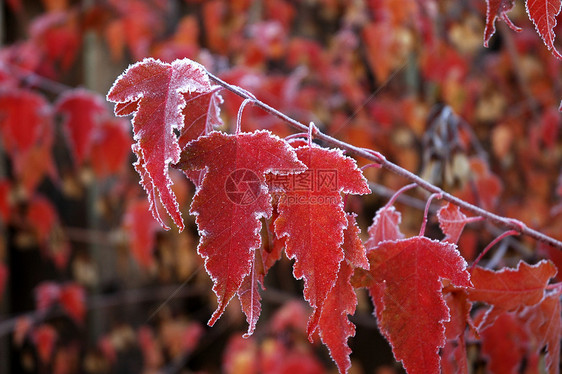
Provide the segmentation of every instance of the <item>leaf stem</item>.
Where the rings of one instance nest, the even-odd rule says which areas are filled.
[[[389,161],[377,152],[360,148],[325,134],[319,131],[314,134],[317,139],[319,139],[332,146],[340,148],[351,154],[362,157],[377,163],[386,169],[414,183],[429,192],[434,193],[441,193],[442,199],[457,205],[464,210],[473,214],[484,218],[494,224],[516,231],[521,234],[525,235],[550,245],[558,249],[562,250],[562,242],[520,223],[515,220],[498,215],[458,198],[434,185],[411,172]],[[243,98],[255,100],[254,105],[276,117],[286,122],[294,128],[302,132],[309,132],[309,127],[270,106],[260,100],[254,98],[243,89],[239,87],[229,84],[213,74],[207,71],[208,76],[214,81],[228,90]]]
[[[519,232],[515,230],[509,230],[500,235],[490,242],[479,255],[475,260],[471,266],[469,271],[471,272],[478,263],[493,246],[503,239],[508,236],[516,235],[520,235],[520,232]]]
[[[432,201],[435,198],[441,198],[441,194],[439,193],[432,193],[427,200],[426,205],[424,210],[424,214],[422,224],[420,230],[419,236],[424,236],[425,234],[426,225],[427,225],[429,209]]]

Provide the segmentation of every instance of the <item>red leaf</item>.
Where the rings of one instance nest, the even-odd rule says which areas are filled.
[[[145,199],[140,199],[129,202],[124,217],[123,225],[128,235],[131,253],[133,257],[142,268],[149,269],[154,263],[153,253],[155,245],[155,235],[158,227],[152,218],[148,208],[150,203]]]
[[[86,313],[85,299],[85,295],[84,290],[80,285],[76,284],[68,284],[60,288],[59,302],[62,306],[69,316],[73,318],[77,323],[82,324]]]
[[[471,220],[463,214],[458,206],[450,203],[448,203],[438,210],[437,216],[439,223],[441,229],[445,235],[444,241],[446,241],[455,244],[457,243],[461,235],[465,225]]]
[[[6,285],[9,272],[8,269],[5,264],[1,263],[0,264],[0,302]]]
[[[515,5],[515,0],[486,0],[487,5],[486,24],[484,35],[484,46],[487,47],[490,39],[494,34],[496,30],[495,22],[498,17],[502,19],[511,28],[515,31],[521,31],[521,29],[514,25],[508,17],[507,14]]]
[[[131,148],[131,140],[128,123],[120,119],[107,119],[94,131],[91,142],[92,142],[90,156],[92,168],[97,177],[101,178],[106,177],[112,174],[118,174],[126,164]]]
[[[560,352],[560,338],[562,334],[562,322],[561,320],[560,293],[553,293],[544,297],[540,303],[534,306],[526,308],[520,316],[523,320],[526,320],[526,325],[530,333],[536,340],[536,344],[535,349],[538,355],[542,351],[543,347],[547,347],[546,360],[545,358],[546,367],[549,373],[554,374],[559,372]]]
[[[472,271],[471,278],[474,287],[467,290],[469,300],[474,301],[483,302],[492,306],[487,312],[480,324],[480,328],[489,325],[500,314],[505,311],[512,311],[522,306],[529,306],[539,303],[544,296],[544,292],[550,278],[554,277],[557,272],[556,267],[549,261],[543,260],[534,265],[529,265],[521,260],[516,269],[505,268],[499,271],[494,271],[477,267]]]
[[[43,364],[48,364],[51,360],[54,348],[55,342],[57,338],[57,331],[53,327],[49,325],[43,324],[34,330],[33,335],[33,340],[36,346],[37,351],[40,359]]]
[[[293,274],[298,279],[304,278],[304,297],[314,309],[320,309],[335,282],[344,253],[341,247],[344,237],[343,233],[347,225],[341,193],[365,194],[370,192],[367,182],[353,159],[344,156],[340,150],[331,150],[315,146],[311,147],[306,146],[295,149],[298,157],[308,168],[304,173],[295,175],[278,204],[279,216],[275,222],[275,231],[278,238],[286,237],[286,256],[295,260]],[[309,334],[315,330],[320,310],[317,310],[309,321]],[[285,179],[278,183],[287,183]]]
[[[73,64],[81,43],[81,36],[76,15],[72,12],[51,12],[43,15],[34,19],[30,27],[30,32],[34,44],[48,59],[49,64],[40,67],[44,69],[50,69],[48,72],[52,75],[55,62],[59,63],[63,70],[68,70]]]
[[[89,155],[92,143],[92,133],[99,122],[99,118],[108,112],[101,97],[84,89],[78,89],[69,91],[60,97],[55,106],[55,110],[64,116],[62,125],[73,154],[77,165],[81,165]]]
[[[108,100],[117,103],[115,110],[116,115],[123,115],[135,112],[133,119],[134,138],[137,142],[133,149],[139,158],[135,166],[141,177],[141,183],[149,196],[151,212],[164,228],[169,229],[159,215],[156,206],[157,196],[180,230],[184,228],[182,217],[174,194],[170,187],[172,182],[168,174],[169,163],[178,163],[180,156],[180,148],[174,130],[182,130],[185,119],[182,111],[186,105],[185,94],[195,94],[195,96],[214,90],[202,66],[188,59],[177,60],[170,64],[151,59],[146,59],[131,66],[117,79],[107,95]],[[124,106],[132,104],[129,109],[124,111]]]
[[[11,184],[9,180],[4,179],[0,179],[0,225],[6,225],[10,218],[12,209],[11,204],[10,198],[11,188]]]
[[[394,240],[401,239],[405,236],[400,231],[399,226],[401,222],[401,216],[400,212],[396,211],[394,206],[385,206],[378,210],[373,220],[372,224],[368,229],[369,237],[364,246],[369,250],[375,248],[379,243],[388,240]]]
[[[467,287],[471,286],[465,262],[453,244],[435,241],[420,236],[393,241],[385,241],[368,253],[372,274],[376,283],[370,289],[380,329],[392,346],[395,359],[402,361],[407,373],[438,373],[440,360],[437,350],[445,345],[445,330],[444,323],[449,320],[450,314],[443,298],[441,279],[448,279],[456,286]]]
[[[59,285],[53,282],[43,282],[37,286],[35,290],[36,302],[36,306],[37,310],[42,312],[47,310],[53,305],[58,302],[60,295],[61,290]]]
[[[210,132],[223,124],[220,114],[220,104],[222,104],[223,100],[219,93],[219,87],[215,86],[211,91],[198,95],[185,95],[186,104],[183,110],[183,114],[185,118],[185,122],[178,141],[181,149],[190,141],[195,139]]]
[[[185,170],[207,170],[192,202],[191,213],[197,215],[196,220],[201,238],[197,251],[205,260],[205,266],[214,282],[213,290],[217,296],[219,304],[208,324],[213,325],[221,315],[229,301],[240,288],[245,277],[250,274],[255,257],[255,252],[261,245],[260,229],[261,225],[260,218],[270,218],[272,213],[271,198],[265,179],[265,173],[283,174],[303,170],[303,165],[298,161],[294,151],[288,144],[267,131],[258,131],[253,133],[241,133],[237,135],[230,135],[219,132],[213,132],[187,144],[183,151],[178,166]],[[249,333],[256,317],[250,313],[248,317],[250,322]],[[255,310],[253,306],[249,309],[245,308],[245,312]]]
[[[335,284],[329,292],[322,308],[320,317],[318,321],[318,327],[322,341],[329,348],[331,356],[338,366],[340,373],[346,373],[352,365],[349,357],[351,350],[347,343],[348,338],[355,335],[355,325],[349,321],[348,316],[355,313],[357,298],[353,286],[349,283],[355,267],[369,269],[369,264],[365,252],[365,248],[359,236],[360,232],[356,222],[355,215],[346,214],[347,226],[344,232],[344,241],[342,245],[344,253],[344,259],[340,262],[340,267]]]
[[[523,325],[510,313],[502,313],[492,324],[481,332],[482,348],[482,354],[488,358],[488,370],[492,373],[516,373],[526,351],[528,338],[528,334],[525,330]]]
[[[526,9],[529,16],[535,26],[537,33],[542,37],[543,41],[547,47],[557,58],[562,59],[562,54],[558,51],[554,45],[555,34],[554,29],[557,23],[556,18],[560,12],[562,7],[562,2],[559,0],[526,0]]]
[[[30,201],[27,213],[27,219],[36,236],[39,245],[49,259],[50,258],[59,269],[63,269],[67,263],[70,250],[69,244],[61,233],[61,229],[58,215],[56,209],[49,200],[41,196],[36,196]]]
[[[36,144],[38,140],[45,122],[45,117],[48,116],[50,109],[45,99],[40,95],[28,90],[12,90],[0,93],[0,128],[2,135],[2,140],[4,145],[13,157],[14,152],[24,152],[29,151],[32,146]]]
[[[453,288],[444,293],[444,298],[449,309],[450,316],[450,320],[445,323],[445,335],[447,339],[447,343],[442,352],[442,373],[459,373],[468,374],[468,365],[466,355],[466,346],[464,336],[465,329],[470,317],[469,314],[471,307],[471,303],[467,301],[467,295],[465,290],[460,288]]]

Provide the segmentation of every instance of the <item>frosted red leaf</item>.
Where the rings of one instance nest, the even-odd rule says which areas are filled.
[[[206,170],[205,175],[193,199],[191,206],[191,213],[197,216],[196,221],[201,238],[197,251],[205,260],[205,266],[214,283],[213,289],[218,299],[218,306],[208,324],[212,326],[222,314],[231,298],[239,291],[246,276],[250,274],[255,260],[255,251],[261,247],[261,218],[269,218],[272,214],[271,196],[265,181],[265,173],[286,174],[303,171],[304,166],[297,158],[293,149],[284,141],[267,131],[257,131],[252,133],[241,133],[234,136],[219,132],[213,132],[187,144],[182,153],[181,158],[177,166],[184,170]],[[250,333],[256,317],[253,313],[257,311],[253,298],[244,310],[250,322]]]
[[[360,231],[357,225],[355,215],[346,213],[348,223],[344,233],[344,241],[342,245],[344,253],[344,258],[341,262],[336,281],[324,302],[318,322],[318,327],[321,339],[329,349],[331,356],[338,366],[340,373],[346,373],[351,366],[350,356],[351,350],[347,343],[348,338],[355,335],[355,325],[349,321],[348,315],[354,315],[357,303],[357,298],[353,286],[349,283],[354,270],[357,267],[368,269],[369,265],[365,252],[365,248],[359,236]],[[317,313],[318,309],[313,312]]]
[[[182,149],[188,142],[208,133],[223,124],[220,114],[220,105],[224,101],[219,93],[219,86],[215,86],[209,91],[201,94],[197,93],[195,94],[185,95],[186,104],[183,110],[183,114],[185,118],[185,122],[178,141]]]
[[[510,313],[502,313],[490,326],[481,331],[480,335],[482,343],[482,355],[488,359],[487,369],[492,373],[516,373],[520,367],[521,362],[525,355],[529,338],[528,334],[521,322]]]
[[[465,226],[470,220],[463,214],[458,206],[450,203],[448,203],[437,211],[437,216],[439,223],[439,225],[445,236],[443,240],[451,243],[456,244],[460,237]]]
[[[368,229],[369,237],[364,246],[369,250],[374,249],[381,241],[402,239],[404,236],[400,231],[399,226],[401,222],[401,213],[397,211],[394,206],[384,206],[377,211],[372,224]]]
[[[543,348],[546,347],[546,355],[545,360],[547,372],[551,374],[559,373],[560,353],[560,338],[562,334],[562,328],[560,298],[560,292],[554,292],[544,297],[539,304],[527,308],[521,313],[520,318],[525,321],[526,326],[530,333],[535,339],[535,350],[537,354],[540,354]]]
[[[44,324],[34,329],[32,336],[37,350],[40,361],[44,364],[48,364],[51,360],[54,349],[56,338],[57,340],[57,331],[53,327],[49,325]]]
[[[172,183],[168,173],[169,163],[178,163],[180,155],[180,147],[174,131],[183,129],[185,118],[182,112],[186,105],[185,94],[203,94],[213,90],[204,68],[200,65],[188,59],[177,60],[169,64],[148,58],[131,66],[117,79],[107,95],[108,100],[116,103],[115,114],[126,115],[134,112],[133,123],[134,138],[136,142],[134,150],[138,157],[135,166],[141,177],[141,183],[147,192],[151,204],[150,208],[153,215],[164,228],[168,228],[157,212],[157,197],[180,230],[185,228],[175,196],[170,187]]]
[[[457,373],[468,374],[468,365],[466,357],[466,346],[464,336],[465,329],[470,319],[469,313],[471,308],[471,303],[467,301],[467,296],[465,290],[461,288],[451,287],[445,287],[444,291],[444,298],[450,313],[450,320],[445,323],[445,334],[447,341],[446,345],[443,349],[442,354],[442,370],[443,374],[450,373]]]
[[[543,260],[534,265],[530,265],[522,261],[519,262],[517,268],[506,268],[496,271],[485,269],[477,266],[472,270],[471,279],[473,284],[472,288],[467,289],[469,301],[473,301],[483,302],[492,306],[487,312],[480,324],[480,328],[489,325],[500,314],[504,311],[511,311],[523,306],[529,306],[539,303],[542,299],[544,295],[545,289],[550,279],[556,275],[557,270],[553,263],[547,260]]]
[[[86,312],[85,297],[85,292],[83,288],[79,285],[70,283],[63,286],[60,289],[59,301],[61,305],[68,314],[71,317],[79,324],[83,324]]]
[[[255,260],[250,273],[246,277],[237,293],[241,304],[242,309],[248,318],[249,329],[245,336],[249,336],[254,330],[259,316],[261,312],[261,297],[258,291],[258,283],[263,287],[264,279],[270,268],[281,258],[284,245],[284,241],[276,238],[274,232],[273,222],[278,216],[277,208],[274,204],[272,215],[268,222],[269,238],[269,242],[265,242],[262,247],[256,250]]]
[[[466,269],[466,263],[453,244],[431,240],[425,237],[419,237],[390,241],[384,241],[368,253],[372,274],[375,282],[370,291],[375,308],[380,330],[391,344],[395,358],[403,363],[404,367],[409,374],[422,373],[438,373],[440,365],[439,349],[445,345],[445,322],[450,321],[450,313],[442,294],[442,279],[447,279],[453,284],[460,287],[471,287],[469,274]]]
[[[3,145],[13,156],[15,151],[19,153],[29,151],[32,146],[36,144],[39,138],[47,116],[49,115],[50,109],[44,97],[29,90],[12,90],[0,92],[0,127]]]
[[[0,301],[1,301],[4,290],[6,286],[8,275],[8,269],[6,265],[2,263],[0,263]]]
[[[112,119],[106,120],[94,131],[91,142],[90,162],[93,170],[97,177],[102,178],[107,177],[110,175],[119,173],[126,164],[129,155],[131,151],[131,137],[129,133],[129,125],[124,121],[120,119]]]
[[[340,264],[345,256],[341,247],[344,237],[344,230],[347,225],[341,193],[356,194],[366,194],[370,192],[367,182],[354,160],[343,155],[342,150],[327,149],[316,146],[296,148],[298,157],[308,168],[305,172],[294,176],[278,204],[279,216],[275,222],[275,231],[278,238],[286,237],[286,247],[285,252],[288,258],[295,259],[293,274],[296,279],[304,279],[304,297],[314,309],[320,309],[329,292],[335,283]],[[309,332],[315,330],[319,313],[315,312],[309,321]]]
[[[60,97],[55,105],[55,110],[63,115],[62,125],[69,144],[77,165],[81,165],[89,155],[92,144],[92,135],[102,116],[106,115],[107,110],[103,100],[100,96],[83,89],[79,89],[66,92]]]
[[[155,235],[159,227],[152,218],[148,208],[150,203],[145,199],[139,199],[128,202],[124,218],[123,225],[128,235],[129,242],[131,253],[133,257],[142,268],[149,269],[154,263],[153,253],[155,246]]]
[[[526,0],[526,9],[529,17],[535,26],[537,32],[541,37],[547,47],[558,59],[562,59],[562,55],[554,45],[555,36],[554,29],[557,23],[556,19],[562,8],[562,2],[559,0]]]
[[[494,34],[496,30],[495,23],[497,18],[502,19],[509,27],[515,31],[521,31],[521,29],[514,25],[506,14],[515,6],[515,0],[486,0],[487,5],[486,20],[486,25],[484,33],[484,46],[488,48],[489,41]]]

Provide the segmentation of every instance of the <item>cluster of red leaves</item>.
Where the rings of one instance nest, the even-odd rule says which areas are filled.
[[[55,260],[63,268],[69,253],[57,238],[58,219],[55,208],[34,191],[45,174],[58,181],[52,158],[54,115],[63,116],[62,127],[76,167],[88,165],[100,179],[120,172],[130,146],[126,123],[107,116],[100,99],[85,91],[72,91],[61,96],[52,107],[36,90],[12,90],[20,85],[9,76],[21,73],[11,65],[53,78],[73,65],[85,31],[95,31],[106,40],[114,60],[131,54],[137,61],[150,55],[171,63],[150,59],[129,67],[107,97],[117,103],[117,115],[134,115],[136,167],[149,202],[128,198],[124,224],[130,238],[131,252],[142,268],[153,268],[156,229],[147,210],[165,227],[170,226],[161,208],[165,208],[176,225],[183,230],[182,201],[168,172],[171,163],[179,165],[198,188],[190,211],[195,214],[202,239],[199,248],[220,303],[210,322],[217,320],[232,297],[237,294],[249,324],[248,335],[254,330],[261,309],[259,286],[285,246],[287,256],[295,260],[294,276],[305,280],[304,296],[314,310],[307,327],[309,338],[317,331],[342,372],[350,366],[347,338],[355,332],[346,315],[353,314],[357,301],[349,281],[352,272],[368,266],[354,219],[344,213],[341,193],[368,193],[365,181],[351,160],[335,151],[304,144],[295,149],[269,132],[256,132],[228,135],[211,131],[222,125],[218,107],[222,99],[200,66],[175,58],[191,57],[223,70],[227,62],[211,54],[226,56],[240,68],[225,70],[220,76],[245,88],[272,105],[297,118],[324,122],[326,131],[359,146],[378,149],[413,171],[419,167],[415,138],[422,134],[428,106],[441,99],[477,127],[493,127],[493,154],[505,164],[499,171],[512,187],[501,197],[502,183],[480,158],[471,158],[456,194],[491,210],[500,205],[507,212],[533,223],[545,216],[556,157],[552,157],[560,123],[553,104],[558,65],[551,61],[543,72],[537,72],[536,65],[547,65],[548,57],[525,30],[514,37],[515,50],[526,63],[511,68],[508,53],[503,50],[481,61],[474,46],[483,44],[478,22],[484,2],[467,2],[458,14],[452,5],[442,6],[443,20],[437,13],[437,1],[317,2],[322,28],[338,28],[333,37],[315,41],[313,27],[300,27],[298,19],[317,3],[270,0],[257,8],[249,1],[185,1],[192,13],[181,19],[173,33],[166,25],[167,2],[160,0],[109,0],[86,9],[70,8],[67,1],[42,1],[49,13],[34,20],[28,40],[5,49],[0,53],[0,81],[6,89],[0,93],[2,143],[13,163],[14,181],[0,180],[0,213],[3,223],[20,224],[19,205],[23,188],[30,208],[24,216],[41,246],[58,243]],[[429,301],[435,308],[420,324],[433,324],[429,340],[419,347],[429,353],[427,367],[435,367],[435,350],[443,346],[443,357],[465,357],[458,348],[465,342],[468,278],[462,259],[454,249],[465,224],[472,222],[454,206],[446,206],[437,215],[446,238],[440,243],[419,237],[405,239],[398,227],[400,214],[388,206],[375,217],[366,246],[372,274],[359,282],[371,290],[381,329],[410,372],[420,365],[408,350],[415,336],[395,337],[401,323],[390,319],[384,309],[396,307],[388,290],[402,292],[399,273],[429,253],[447,264],[411,278],[412,284],[427,291],[412,308]],[[554,292],[545,292],[546,284],[539,287],[543,297],[514,308],[491,304],[502,315],[496,319],[499,333],[509,330],[514,321],[525,326],[514,333],[523,341],[521,351],[530,366],[538,360],[539,349],[555,350],[553,340],[541,332],[548,313],[555,313]],[[320,207],[288,202],[317,199],[316,194],[275,188],[266,179],[273,173],[280,178],[306,177],[330,161],[342,164],[343,188],[323,194],[333,202]],[[526,1],[527,13],[546,45],[558,57],[553,37],[561,1]],[[417,59],[421,66],[408,69],[408,77],[421,75],[427,97],[417,94],[416,84],[409,83],[409,90],[392,88],[371,101],[371,75],[379,84],[401,72],[407,58]],[[506,14],[515,5],[515,0],[487,1],[485,45],[494,33],[498,16],[515,29]],[[278,120],[249,107],[244,118],[245,130],[270,129],[280,136],[288,133]],[[532,109],[510,110],[502,123],[495,123],[505,108],[522,108],[513,83],[524,80],[537,102]],[[137,336],[153,370],[163,363],[155,354],[159,338],[143,328]],[[462,174],[464,154],[439,153],[445,171]],[[45,326],[34,338],[42,343],[40,357],[50,357],[54,340],[51,326]],[[486,340],[495,325],[481,326],[483,351],[490,359],[490,367],[502,362]],[[228,95],[223,118],[236,118],[240,101]],[[272,343],[269,349],[308,361],[309,356]],[[475,147],[467,132],[460,131],[460,150],[467,153]],[[272,248],[262,246],[260,230],[264,221],[273,240]],[[250,342],[241,351],[256,360],[264,353]],[[559,235],[557,220],[542,219],[537,224]],[[536,113],[539,125],[525,133],[530,111]],[[444,24],[449,40],[440,40],[434,24]],[[393,188],[403,181],[381,176],[380,180]],[[530,185],[534,198],[514,199]],[[20,15],[25,11],[19,0],[7,3]],[[284,157],[262,157],[266,149],[283,152]],[[315,362],[290,369],[321,370]],[[550,160],[544,170],[536,170],[534,165],[544,159]],[[458,287],[441,289],[442,277]],[[232,201],[232,196],[242,196],[243,206]],[[0,294],[5,272],[0,264]],[[513,160],[520,160],[521,168],[510,167]],[[326,226],[336,235],[326,239]],[[286,363],[276,355],[276,367]],[[480,37],[476,44],[470,42],[475,33]],[[232,174],[242,168],[252,173]],[[319,238],[307,237],[307,232],[317,233]],[[246,179],[255,174],[258,184]],[[462,254],[471,252],[461,243]],[[238,195],[224,196],[225,189]],[[482,66],[489,77],[482,79]],[[524,275],[514,280],[526,283]],[[452,322],[444,324],[448,312]]]
[[[272,221],[274,239],[283,247],[288,258],[295,260],[293,274],[298,279],[304,279],[304,297],[313,309],[307,329],[310,340],[317,329],[342,374],[351,367],[347,338],[354,335],[355,327],[348,319],[348,314],[353,314],[357,303],[353,285],[367,287],[371,295],[379,328],[391,345],[395,356],[409,373],[439,373],[441,357],[438,350],[456,342],[443,351],[454,357],[465,356],[465,326],[472,325],[469,314],[471,303],[485,303],[491,306],[474,332],[485,332],[500,314],[513,313],[526,318],[528,337],[539,341],[528,352],[535,356],[547,345],[547,367],[553,372],[558,367],[553,354],[559,351],[559,340],[550,337],[561,332],[561,315],[552,310],[550,299],[557,297],[559,291],[547,292],[548,281],[556,274],[554,264],[545,261],[533,267],[524,263],[515,270],[489,271],[477,267],[470,273],[456,246],[465,225],[476,219],[466,217],[458,208],[449,204],[440,209],[437,215],[446,237],[440,242],[420,236],[405,239],[398,226],[402,216],[391,205],[378,210],[370,228],[366,250],[360,239],[354,216],[344,213],[342,194],[366,194],[370,191],[364,178],[352,159],[345,157],[340,151],[327,149],[303,142],[288,143],[264,130],[230,135],[217,131],[208,132],[186,143],[179,156],[151,143],[153,127],[166,125],[168,117],[181,125],[198,117],[198,112],[181,114],[184,103],[169,93],[174,66],[184,66],[185,76],[179,80],[196,92],[196,83],[203,81],[204,69],[189,59],[167,64],[150,59],[134,65],[118,79],[108,95],[109,100],[116,101],[116,114],[129,114],[134,110],[136,140],[160,162],[159,177],[154,179],[150,170],[138,166],[145,154],[140,152],[137,169],[144,180],[150,180],[152,184],[147,190],[154,216],[162,222],[155,207],[155,191],[174,199],[166,171],[170,162],[187,173],[203,169],[203,174],[193,179],[197,189],[189,211],[195,215],[201,239],[198,250],[214,283],[213,289],[218,299],[218,307],[208,323],[212,326],[222,314],[231,298],[237,294],[249,325],[247,336],[253,334],[261,309],[258,283],[262,284],[267,271],[279,256],[264,257],[261,240],[262,218]],[[500,188],[490,188],[489,184],[499,183],[483,165],[476,186],[490,206]],[[150,81],[150,94],[124,96],[116,93],[138,88],[136,76],[152,76],[155,64],[163,71],[171,70]],[[157,121],[147,115],[155,110],[141,104],[147,95],[161,99],[158,107],[165,108]],[[257,351],[255,343],[233,343],[234,356],[241,350],[250,354]],[[334,185],[327,184],[318,177],[327,170],[332,171],[335,179]],[[217,89],[209,85],[192,100],[205,100],[205,93]],[[311,188],[299,188],[288,181],[292,178],[301,183],[309,181]],[[170,137],[168,144],[177,145],[177,134],[166,129]],[[457,366],[459,371],[468,372],[466,359]],[[483,349],[483,354],[490,356],[490,365],[494,364],[495,354]],[[175,200],[163,201],[165,206],[177,207]],[[133,110],[122,110],[132,100],[134,104]],[[549,335],[542,326],[546,323],[550,326]],[[204,113],[218,112],[217,107]],[[275,174],[266,179],[267,172]]]

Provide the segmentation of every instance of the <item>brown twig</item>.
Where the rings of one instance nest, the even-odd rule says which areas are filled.
[[[319,131],[314,134],[315,138],[333,146],[344,150],[348,153],[356,155],[378,163],[386,169],[414,183],[428,192],[441,195],[443,200],[453,203],[466,211],[484,218],[492,223],[518,232],[554,247],[558,249],[562,249],[562,242],[544,234],[527,226],[521,221],[506,217],[500,216],[475,205],[471,204],[448,193],[413,173],[387,160],[382,155],[367,149],[360,148],[325,134]],[[253,105],[286,122],[294,128],[302,132],[308,132],[308,126],[292,118],[259,100],[254,98],[243,89],[234,85],[229,84],[213,74],[207,71],[208,76],[215,82],[226,89],[243,98],[254,100]]]

